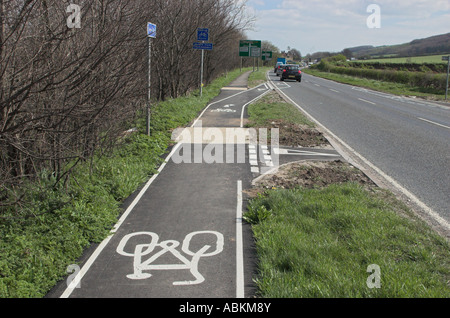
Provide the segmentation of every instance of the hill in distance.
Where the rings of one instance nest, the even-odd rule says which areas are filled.
[[[422,39],[414,40],[408,43],[388,46],[380,46],[376,47],[372,46],[361,46],[348,48],[356,58],[394,57],[404,57],[419,56],[443,54],[450,53],[450,33],[446,34],[438,35]]]

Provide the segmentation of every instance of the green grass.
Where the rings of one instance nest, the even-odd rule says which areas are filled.
[[[96,156],[91,161],[87,161],[75,167],[70,179],[64,184],[60,183],[54,186],[56,180],[50,171],[43,171],[36,182],[25,182],[20,189],[14,189],[17,196],[23,195],[21,204],[9,209],[2,209],[0,225],[0,298],[42,298],[61,279],[67,274],[66,270],[68,265],[75,264],[86,248],[93,242],[101,242],[109,233],[121,212],[119,204],[154,174],[162,161],[161,156],[166,152],[169,145],[172,130],[193,120],[209,101],[220,93],[221,88],[240,75],[239,69],[217,79],[203,89],[203,95],[200,99],[198,90],[189,96],[164,101],[152,106],[151,137],[142,134],[145,130],[144,115],[137,123],[140,132],[125,139],[117,149],[108,155]],[[27,218],[20,211],[26,212]]]
[[[426,63],[447,63],[443,61],[442,60],[442,56],[446,55],[450,55],[448,54],[442,54],[438,55],[422,56],[412,57],[390,58],[381,58],[377,59],[361,60],[355,61],[355,63],[361,63],[359,62],[368,63],[374,62],[387,63],[415,63],[419,64]]]
[[[271,67],[259,67],[259,72],[256,68],[255,71],[256,72],[252,72],[249,77],[248,82],[248,87],[251,88],[258,86],[258,85],[267,81],[266,74],[270,69],[274,69]]]
[[[304,72],[311,75],[328,79],[338,82],[347,84],[371,89],[382,92],[390,93],[395,95],[416,96],[436,100],[444,100],[446,95],[442,95],[441,90],[435,90],[431,88],[416,87],[405,84],[392,82],[388,82],[339,74],[324,72],[311,68],[309,69],[305,69]]]
[[[306,125],[310,127],[314,127],[314,123],[310,121],[293,105],[285,102],[275,93],[275,98],[270,94],[249,105],[248,112],[250,121],[249,122],[248,127],[262,127],[276,119],[280,119],[286,122]]]
[[[323,189],[312,189],[272,190],[251,201],[245,216],[246,220],[252,223],[259,261],[256,280],[259,297],[274,298],[290,298],[333,297],[354,298],[377,297],[387,298],[402,297],[450,297],[449,281],[450,277],[450,249],[447,241],[432,232],[423,223],[398,216],[393,209],[405,209],[382,196],[373,194],[354,184],[332,185]],[[369,288],[367,284],[370,273],[366,271],[371,263],[380,266],[381,288]]]

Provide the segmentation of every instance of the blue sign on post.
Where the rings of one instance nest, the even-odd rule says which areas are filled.
[[[213,48],[213,43],[206,43],[194,42],[193,45],[193,49],[200,50],[212,50]]]
[[[149,22],[147,26],[147,29],[148,37],[155,38],[156,38],[156,25]]]
[[[200,41],[208,41],[209,39],[209,29],[207,28],[199,28],[197,34],[197,40]]]

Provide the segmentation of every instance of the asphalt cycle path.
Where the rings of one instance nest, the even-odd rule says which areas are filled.
[[[107,239],[87,252],[81,261],[81,268],[74,267],[73,273],[51,291],[46,297],[77,298],[242,298],[254,296],[255,288],[252,280],[256,267],[256,258],[250,226],[242,221],[242,215],[247,199],[243,190],[250,189],[253,180],[264,173],[270,173],[284,163],[301,160],[334,160],[342,158],[334,150],[300,149],[277,146],[268,147],[262,135],[245,127],[248,106],[275,88],[268,82],[247,90],[248,71],[227,87],[209,104],[189,127],[176,130],[173,135],[176,144],[159,170],[142,188],[125,201],[123,214]],[[275,141],[273,132],[267,131]]]
[[[252,89],[237,85],[226,88],[208,106],[191,126],[181,131],[179,140],[156,175],[137,193],[108,237],[84,259],[82,266],[51,292],[48,297],[79,298],[225,298],[247,297],[252,295],[252,273],[254,266],[250,228],[242,225],[243,189],[250,187],[253,176],[250,168],[247,143],[248,136],[240,140],[247,105],[270,90],[266,83]],[[235,141],[228,144],[205,142],[207,127],[215,127],[215,138],[228,130],[233,134]],[[188,138],[193,131],[200,134],[200,141]]]

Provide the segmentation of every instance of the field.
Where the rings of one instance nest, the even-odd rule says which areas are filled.
[[[359,60],[354,62],[358,63],[362,62],[367,63],[373,63],[377,62],[382,63],[415,63],[419,64],[426,63],[445,63],[445,62],[441,60],[444,55],[440,54],[440,55],[421,56],[411,57],[389,58],[384,58],[365,60]]]
[[[447,64],[443,63],[415,63],[407,59],[399,59],[396,63],[392,62],[387,62],[391,59],[377,60],[371,60],[355,62],[348,62],[345,56],[341,55],[335,56],[323,59],[320,63],[304,70],[306,73],[357,86],[360,86],[385,92],[401,95],[421,97],[432,100],[444,100],[447,75]],[[429,60],[437,59],[429,55],[428,57],[422,57],[422,61]]]

